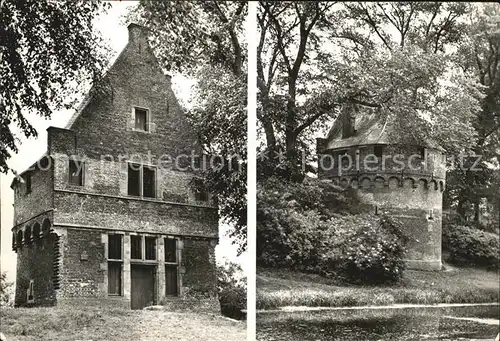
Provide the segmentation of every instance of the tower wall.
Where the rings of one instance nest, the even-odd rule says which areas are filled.
[[[441,270],[442,200],[442,193],[444,189],[445,178],[444,156],[440,150],[410,147],[398,152],[390,146],[383,146],[382,156],[387,159],[382,166],[382,158],[378,157],[378,162],[369,163],[369,167],[365,167],[363,160],[369,155],[375,155],[375,145],[369,145],[324,151],[319,155],[332,155],[335,164],[324,163],[323,167],[319,167],[320,178],[327,179],[340,186],[354,188],[362,200],[373,205],[374,214],[387,214],[402,222],[404,233],[409,237],[408,252],[406,258],[408,268],[423,270]],[[338,161],[338,155],[350,155],[352,160],[352,167],[348,167],[347,161]],[[399,160],[406,160],[403,168],[400,163],[394,162],[394,154],[400,154]],[[323,156],[324,161],[332,158]]]

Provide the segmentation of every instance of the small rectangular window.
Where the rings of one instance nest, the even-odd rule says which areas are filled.
[[[141,166],[139,165],[130,163],[129,165],[128,163],[128,195],[140,196],[140,170]]]
[[[200,189],[196,191],[195,196],[195,200],[200,201],[204,201],[204,202],[208,201],[208,195],[207,191],[203,189]]]
[[[122,236],[117,234],[113,235],[108,235],[108,259],[117,259],[121,260],[122,258]]]
[[[70,159],[69,162],[69,183],[70,185],[79,186],[83,186],[83,162]]]
[[[178,269],[177,265],[166,265],[165,268],[166,290],[165,294],[167,295],[165,296],[178,296],[178,284],[177,269]]]
[[[178,262],[177,261],[177,249],[176,245],[177,243],[176,239],[170,238],[165,238],[165,262],[174,263]]]
[[[108,262],[108,294],[111,295],[121,295],[122,277],[121,275],[122,271],[122,264],[119,262]]]
[[[25,183],[26,193],[31,193],[32,189],[31,175],[30,173],[26,173],[24,177]]]
[[[146,109],[138,108],[134,108],[135,120],[135,129],[139,130],[148,131],[148,112]]]
[[[377,158],[381,158],[383,154],[383,146],[377,145],[375,146],[374,147],[374,153]]]
[[[195,178],[194,183],[194,190],[195,200],[200,201],[208,201],[208,193],[202,179]]]
[[[140,236],[131,235],[131,258],[134,259],[142,259],[142,237]]]
[[[143,196],[146,197],[154,198],[156,197],[155,182],[155,169],[148,167],[144,166],[143,169]]]
[[[30,280],[29,285],[27,292],[27,299],[28,303],[33,303],[34,301],[34,280]]]
[[[145,259],[148,260],[156,260],[156,238],[154,237],[145,237]]]
[[[422,147],[420,149],[420,158],[423,160],[425,160],[426,152],[426,148]]]

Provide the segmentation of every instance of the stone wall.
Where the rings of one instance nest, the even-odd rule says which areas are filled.
[[[413,157],[410,162],[415,169],[404,168],[403,170],[395,171],[401,165],[394,162],[393,155],[399,153],[407,165],[411,155],[418,156],[422,149],[417,147],[408,147],[398,150],[391,146],[384,146],[383,155],[386,159],[384,168],[380,157],[378,163],[370,163],[368,169],[364,167],[363,161],[366,156],[374,153],[374,145],[358,146],[336,150],[322,151],[319,144],[320,157],[325,154],[333,156],[334,164],[328,164],[329,157],[323,158],[326,169],[319,167],[319,177],[323,179],[329,179],[335,184],[345,188],[349,187],[355,189],[357,194],[365,202],[373,205],[373,212],[378,214],[387,213],[402,222],[405,234],[409,237],[408,252],[406,258],[409,268],[427,270],[439,270],[441,266],[442,201],[442,194],[444,190],[445,182],[444,156],[440,150],[426,148],[425,153],[428,164],[424,167],[421,157]],[[348,165],[339,163],[338,156],[346,154],[350,155],[353,162],[353,169],[347,171]],[[339,173],[339,166],[344,168]]]
[[[75,302],[84,305],[113,305],[130,307],[130,235],[123,231],[112,231],[124,235],[123,244],[124,252],[122,280],[122,296],[108,296],[106,247],[108,231],[55,227],[61,235],[61,280],[60,288],[57,292],[57,304],[70,305]],[[218,307],[216,289],[215,239],[185,238],[180,238],[182,247],[179,251],[179,281],[181,285],[178,298],[165,298],[164,273],[163,239],[167,235],[158,235],[157,263],[156,303],[162,303],[174,310],[183,310],[187,307],[214,311],[214,307]]]
[[[405,233],[409,238],[408,251],[406,258],[409,267],[414,269],[431,270],[439,270],[441,266],[442,191],[436,187],[428,187],[423,180],[415,183],[410,179],[406,179],[401,186],[395,179],[391,179],[387,186],[380,182],[375,182],[373,186],[367,187],[368,182],[364,183],[365,187],[360,187],[358,193],[364,202],[372,203],[376,207],[379,214],[385,213],[395,218],[401,222]]]
[[[83,193],[112,195],[119,196],[128,196],[128,159],[124,158],[123,159],[109,160],[90,158],[82,154],[76,154],[78,159],[82,161],[84,165],[82,169],[83,177],[83,186],[75,186],[69,184],[69,165],[70,155],[62,153],[53,153],[54,175],[54,189],[71,191]],[[185,203],[194,205],[215,207],[211,201],[198,201],[190,187],[190,183],[195,174],[189,171],[173,170],[171,166],[159,164],[153,160],[147,164],[156,170],[156,180],[155,199],[171,202]]]
[[[362,174],[405,176],[422,177],[432,177],[437,181],[444,180],[446,174],[445,161],[445,157],[443,153],[436,149],[426,148],[425,153],[426,163],[421,162],[424,160],[420,157],[422,149],[414,146],[409,146],[397,149],[395,146],[382,145],[383,155],[375,162],[373,156],[375,152],[375,145],[367,145],[331,150],[320,150],[319,161],[319,167],[322,178],[331,178],[341,176],[348,176]],[[341,155],[346,155],[346,158],[339,162]],[[352,160],[350,165],[347,156]],[[319,144],[317,148],[322,148]],[[372,158],[368,157],[372,154]]]
[[[15,298],[15,306],[29,306],[33,305],[42,306],[54,305],[56,302],[56,289],[54,285],[54,263],[57,259],[57,235],[51,234],[17,248],[17,272]],[[29,287],[30,280],[33,280],[34,298],[34,303],[27,303],[27,291]]]
[[[33,167],[24,173],[31,173],[31,192],[26,193],[26,185],[15,180],[13,184],[15,194],[14,207],[14,226],[24,223],[31,219],[35,216],[49,210],[53,207],[52,202],[53,174],[52,163],[52,159],[45,159],[48,161],[39,162],[41,163],[43,170],[38,167]]]
[[[107,74],[104,84],[108,87],[103,94],[89,97],[87,104],[71,127],[78,137],[77,148],[81,149],[87,156],[97,158],[103,155],[110,155],[116,157],[121,154],[151,154],[157,157],[166,154],[173,156],[183,153],[190,154],[192,149],[199,151],[196,141],[196,136],[176,98],[171,88],[171,79],[163,73],[148,44],[146,33],[138,26],[130,26],[129,31],[129,42]],[[152,125],[150,132],[136,131],[133,124],[133,110],[134,106],[148,109]]]
[[[185,298],[214,298],[217,296],[216,289],[216,280],[215,244],[213,240],[208,240],[184,239],[184,247],[182,255],[182,264],[185,269],[185,272],[182,277],[182,296]]]
[[[73,225],[90,228],[103,228],[117,230],[159,233],[175,235],[196,235],[214,237],[218,237],[218,219],[217,212],[214,208],[200,207],[149,200],[134,199],[123,197],[111,197],[99,195],[98,196],[78,193],[55,191],[54,200],[57,210],[54,214],[54,224],[66,226]]]
[[[79,229],[67,229],[63,235],[62,260],[62,267],[60,271],[61,279],[60,289],[58,293],[58,298],[72,298],[76,297],[85,298],[107,297],[106,292],[102,293],[103,289],[101,284],[104,280],[104,271],[99,267],[104,259],[104,248],[101,239],[101,235],[100,231],[96,231]]]

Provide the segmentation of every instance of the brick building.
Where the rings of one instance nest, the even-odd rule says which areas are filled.
[[[442,148],[432,141],[427,141],[421,145],[409,144],[404,145],[395,143],[396,137],[395,124],[375,110],[359,106],[353,106],[345,109],[338,118],[325,139],[317,139],[317,150],[319,158],[324,162],[319,168],[319,178],[331,181],[345,188],[349,187],[354,189],[354,193],[367,202],[372,204],[374,214],[386,213],[396,218],[403,223],[404,231],[409,238],[408,252],[406,256],[406,261],[409,268],[427,270],[441,270],[442,197],[445,183],[446,169],[446,157]],[[349,168],[349,159],[353,161]]]
[[[47,153],[32,167],[21,174],[22,180],[14,180],[12,185],[15,195],[12,246],[17,253],[16,306],[67,304],[110,304],[139,309],[147,305],[196,306],[200,309],[217,310],[215,248],[218,238],[218,215],[216,206],[205,191],[190,191],[190,184],[197,175],[188,166],[188,159],[177,156],[199,151],[194,133],[178,103],[171,88],[171,79],[163,73],[147,41],[147,32],[141,26],[130,24],[128,43],[105,76],[109,91],[88,95],[65,129],[49,127]],[[174,162],[176,156],[182,163]]]

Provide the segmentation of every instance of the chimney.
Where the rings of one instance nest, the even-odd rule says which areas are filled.
[[[129,43],[130,43],[134,44],[139,43],[139,44],[147,41],[148,31],[146,27],[139,25],[135,23],[130,23],[127,28],[128,28],[129,36]]]

